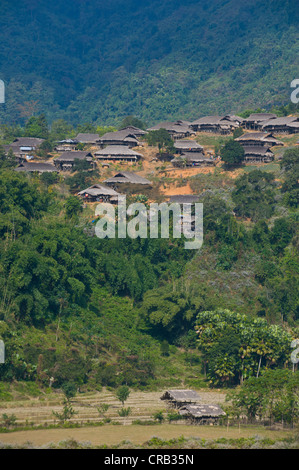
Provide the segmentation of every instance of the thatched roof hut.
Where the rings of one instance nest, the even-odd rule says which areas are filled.
[[[241,117],[232,115],[218,116],[220,115],[214,115],[210,116],[205,116],[198,119],[192,122],[191,126],[195,132],[210,132],[223,134],[227,134],[231,132],[242,124],[243,120]]]
[[[267,131],[281,133],[289,133],[298,132],[299,130],[299,118],[295,116],[286,116],[268,120],[262,123],[262,130]]]
[[[244,146],[244,161],[248,163],[266,163],[270,162],[274,160],[274,155],[272,151],[268,147],[256,146]]]
[[[49,163],[45,162],[22,162],[16,169],[15,167],[15,171],[22,172],[36,172],[40,173],[53,172],[59,173],[58,172],[57,168],[53,165]]]
[[[265,132],[248,132],[235,139],[235,141],[239,142],[242,146],[260,146],[271,147],[277,145],[283,145],[283,142],[275,138],[272,134],[273,133]]]
[[[127,146],[113,145],[109,145],[103,149],[96,151],[94,155],[98,160],[115,161],[119,161],[136,162],[142,158],[141,154],[134,151]]]
[[[198,152],[204,149],[203,148],[203,147],[195,141],[193,140],[184,139],[186,140],[177,140],[174,144],[174,148],[176,149],[177,153],[192,152]]]
[[[178,408],[186,404],[190,404],[195,403],[201,399],[199,395],[195,391],[191,390],[168,390],[164,392],[164,394],[159,398],[162,400],[166,400],[170,406],[172,406]]]
[[[118,131],[110,132],[107,133],[100,137],[99,142],[100,146],[103,147],[107,145],[112,146],[112,145],[125,146],[131,148],[139,146],[139,142],[136,136],[130,129],[126,128],[123,129]]]
[[[161,129],[165,129],[174,140],[181,139],[185,137],[188,137],[194,134],[194,133],[193,129],[188,125],[190,124],[180,120],[179,121],[171,122],[167,122],[169,121],[162,122],[152,127],[147,129],[147,131],[156,131]]]
[[[91,153],[87,151],[65,151],[58,157],[53,160],[54,164],[58,167],[64,170],[71,169],[74,164],[76,160],[83,161],[92,162],[93,158]]]
[[[245,128],[258,130],[263,128],[262,127],[263,123],[264,123],[270,120],[277,118],[277,115],[272,113],[252,113],[249,117],[244,119],[243,121],[243,125]]]
[[[192,423],[197,424],[216,424],[220,417],[226,416],[226,414],[219,405],[205,404],[198,404],[194,405],[190,404],[186,405],[179,410],[179,414],[184,417],[190,419]]]
[[[131,184],[144,185],[144,186],[148,185],[152,185],[152,183],[148,180],[133,172],[124,171],[116,173],[113,177],[111,177],[103,182],[109,185],[112,185],[116,183],[119,184],[127,184],[127,183]]]
[[[205,155],[201,152],[185,152],[179,157],[174,158],[171,162],[174,166],[180,167],[185,166],[189,167],[192,166],[209,166],[214,165],[216,164],[216,160],[210,157]]]
[[[99,202],[108,202],[117,203],[120,194],[111,188],[108,187],[101,184],[95,184],[90,187],[78,192],[78,196],[82,197],[85,201],[92,202],[98,201]]]

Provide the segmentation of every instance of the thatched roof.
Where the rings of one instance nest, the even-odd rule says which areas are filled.
[[[222,116],[216,115],[212,115],[214,116],[205,116],[200,118],[196,120],[191,123],[193,125],[199,125],[197,126],[204,125],[214,125],[219,124],[220,120],[221,120]]]
[[[158,130],[163,129],[171,133],[178,133],[189,134],[193,133],[193,131],[189,126],[189,124],[186,124],[182,121],[178,121],[172,122],[167,121],[159,123],[158,124],[146,130],[150,131],[154,131]]]
[[[49,163],[45,162],[22,162],[16,169],[15,167],[15,171],[38,172],[42,173],[47,172],[58,172],[57,168],[53,165]]]
[[[216,405],[209,405],[199,404],[197,405],[187,405],[182,408],[179,412],[182,416],[190,416],[196,418],[203,418],[216,417],[225,416],[226,414],[221,408],[220,406]]]
[[[288,124],[288,127],[292,128],[297,129],[299,128],[299,120],[297,121],[295,121]]]
[[[83,196],[87,194],[94,197],[102,195],[106,196],[119,196],[119,193],[118,193],[114,190],[106,186],[100,184],[96,184],[92,186],[79,192],[78,195]]]
[[[103,149],[96,151],[94,155],[97,157],[113,156],[117,157],[118,156],[132,157],[136,157],[141,158],[142,156],[141,154],[134,151],[130,149],[126,146],[114,145],[109,145]]]
[[[148,185],[152,185],[152,183],[148,180],[132,172],[123,171],[116,174],[112,177],[104,181],[104,183],[110,184],[117,183],[126,183],[135,184]]]
[[[250,155],[257,155],[261,156],[270,155],[274,155],[272,151],[267,147],[259,146],[244,146],[244,154],[245,156]]]
[[[242,142],[246,143],[246,141],[255,141],[272,144],[275,145],[283,145],[283,142],[280,141],[274,137],[271,133],[263,132],[248,132],[235,139],[235,141],[242,143]]]
[[[188,149],[203,149],[203,147],[195,141],[193,140],[189,140],[185,139],[187,140],[178,140],[174,143],[174,147],[177,149],[184,150],[188,151]]]
[[[92,160],[92,156],[90,152],[84,151],[65,151],[58,157],[54,159],[54,162],[74,162],[76,159],[81,160],[88,160],[86,161]]]
[[[187,160],[185,161],[194,162],[206,162],[204,161],[210,162],[214,162],[214,160],[208,156],[203,154],[202,152],[184,152],[181,156],[181,158]]]
[[[117,132],[121,132],[125,131],[129,133],[130,134],[137,135],[135,136],[143,135],[147,134],[147,131],[138,128],[134,126],[128,126],[126,127],[121,129]]]
[[[45,139],[29,137],[17,137],[10,146],[15,147],[29,147],[36,148],[40,146]]]
[[[200,396],[195,391],[191,390],[168,390],[164,392],[164,394],[159,398],[162,400],[168,400],[178,402],[195,402],[199,400],[200,400]]]
[[[251,122],[255,123],[265,121],[272,119],[277,118],[277,115],[272,113],[252,113],[249,117],[244,119],[244,122]]]
[[[219,127],[225,129],[229,129],[232,127],[239,127],[240,123],[242,123],[244,119],[238,116],[230,115],[221,116],[217,115],[213,115],[211,116],[205,116],[198,119],[191,123],[192,126],[196,126],[200,128],[202,126],[208,126]]]
[[[137,138],[130,128],[125,128],[123,129],[118,131],[110,132],[107,133],[102,136],[101,135],[100,142],[104,144],[106,143],[104,142],[110,142],[117,141],[121,143],[122,142],[129,142],[138,146],[139,143]]]
[[[298,122],[298,117],[294,116],[288,116],[284,117],[281,117],[273,119],[268,120],[264,122],[263,123],[262,128],[273,127],[288,126],[293,123],[296,122]]]

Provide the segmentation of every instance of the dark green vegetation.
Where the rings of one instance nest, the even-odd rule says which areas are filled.
[[[1,449],[80,449],[161,449],[185,449],[191,451],[195,449],[299,449],[298,436],[283,438],[268,438],[257,435],[254,437],[229,438],[223,437],[216,439],[192,438],[183,436],[166,440],[155,436],[141,445],[137,445],[127,440],[123,441],[116,445],[96,445],[84,442],[80,442],[73,439],[64,440],[58,443],[51,443],[45,446],[36,446],[31,443],[26,443],[21,445],[13,444],[1,444]],[[175,462],[175,457],[171,457]],[[165,461],[168,461],[166,456]],[[179,462],[178,457],[176,462]]]
[[[227,141],[221,149],[220,152],[221,159],[224,163],[227,168],[232,168],[242,164],[242,163],[244,159],[244,148],[237,142],[232,139],[228,141]]]
[[[256,103],[268,109],[281,103],[289,102],[291,81],[298,77],[297,53],[298,49],[297,27],[299,18],[296,0],[254,0],[249,3],[236,0],[187,0],[183,2],[171,0],[143,2],[135,0],[88,1],[74,0],[36,1],[2,0],[1,5],[0,32],[0,78],[6,82],[6,105],[1,105],[0,122],[18,122],[46,110],[50,121],[62,117],[76,124],[80,122],[102,122],[119,125],[125,116],[136,115],[148,124],[164,119],[194,119],[207,114],[240,111],[243,107],[256,109]]]
[[[191,179],[191,184],[201,195],[204,206],[204,244],[199,252],[184,249],[183,239],[127,239],[101,240],[93,235],[92,214],[82,208],[79,200],[68,192],[69,179],[47,182],[43,176],[16,174],[2,161],[0,192],[0,335],[5,341],[8,361],[0,367],[1,379],[6,382],[14,380],[36,381],[39,386],[48,387],[53,376],[53,387],[72,390],[76,385],[84,390],[126,385],[132,387],[178,386],[182,384],[199,387],[205,383],[218,386],[235,386],[251,377],[261,376],[268,369],[290,368],[291,340],[298,337],[299,310],[298,303],[299,288],[297,183],[294,178],[298,171],[299,149],[288,149],[274,175],[267,170],[267,166],[242,173],[236,180],[216,169],[214,174],[197,176]]]
[[[255,378],[251,377],[246,381],[241,389],[228,394],[226,398],[231,401],[233,411],[237,416],[244,415],[252,422],[257,418],[262,421],[268,419],[270,423],[276,422],[287,423],[293,425],[297,420],[299,416],[298,396],[299,384],[299,373],[294,374],[288,370],[274,370],[276,371],[267,370],[261,377]]]

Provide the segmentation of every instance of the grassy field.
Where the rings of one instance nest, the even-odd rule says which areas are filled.
[[[96,423],[105,419],[109,419],[113,422],[130,424],[135,420],[148,420],[153,419],[153,414],[159,411],[163,411],[166,415],[167,409],[166,403],[160,400],[163,390],[155,392],[149,392],[131,391],[129,397],[125,403],[125,407],[131,408],[131,413],[127,418],[120,417],[118,413],[123,405],[118,401],[113,392],[104,389],[100,392],[79,394],[71,400],[72,406],[76,413],[69,422],[85,425],[89,423]],[[61,412],[63,405],[63,395],[59,393],[51,394],[24,400],[1,402],[0,407],[0,417],[4,414],[11,415],[15,415],[17,419],[16,423],[20,426],[26,426],[33,423],[34,426],[43,425],[51,425],[59,423],[53,412]],[[219,404],[224,403],[225,397],[225,393],[220,391],[210,391],[207,389],[198,390],[203,403]],[[98,409],[103,404],[110,406],[104,414],[99,412]]]
[[[187,439],[203,439],[207,440],[228,439],[270,439],[275,442],[288,438],[293,438],[296,434],[296,430],[284,429],[271,429],[261,426],[236,425],[212,426],[202,426],[187,424],[186,420],[169,423],[165,420],[162,424],[135,424],[136,420],[140,422],[149,421],[153,422],[153,414],[161,410],[166,418],[169,409],[164,401],[159,400],[163,391],[149,392],[131,391],[129,398],[125,403],[125,407],[130,407],[132,413],[127,417],[120,417],[118,413],[122,406],[112,391],[104,389],[100,392],[80,394],[72,399],[72,405],[76,413],[69,422],[78,427],[72,428],[30,429],[30,426],[50,426],[59,424],[52,411],[62,412],[63,395],[59,393],[54,393],[22,400],[1,401],[0,414],[15,415],[17,419],[17,427],[10,427],[7,432],[0,432],[0,448],[9,445],[25,447],[29,445],[35,447],[47,447],[51,445],[68,446],[68,441],[80,443],[87,443],[91,446],[122,446],[129,441],[132,446],[146,445],[146,442],[155,437],[165,440],[178,439],[182,436]],[[202,403],[224,405],[226,393],[222,390],[199,389],[198,391]],[[98,409],[103,404],[108,404],[108,410],[102,414]],[[23,426],[27,426],[27,430],[17,429]]]
[[[287,430],[268,430],[261,426],[244,426],[239,427],[213,426],[203,426],[176,424],[159,424],[147,426],[135,425],[107,425],[100,427],[87,427],[76,429],[52,429],[46,430],[24,431],[5,434],[0,434],[0,443],[19,445],[23,445],[29,442],[35,446],[49,446],[50,443],[57,443],[68,440],[74,440],[78,442],[89,442],[93,446],[107,445],[109,447],[116,445],[124,441],[128,441],[136,445],[142,445],[154,437],[166,440],[182,437],[189,438],[214,440],[219,438],[232,439],[253,438],[257,436],[277,441],[294,436],[294,432]]]

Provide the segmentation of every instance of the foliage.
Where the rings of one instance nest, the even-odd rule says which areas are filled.
[[[124,403],[128,398],[130,394],[130,390],[128,386],[124,385],[122,386],[120,386],[116,391],[116,396],[119,401],[121,401],[122,405],[124,405]]]
[[[174,142],[171,138],[169,134],[165,129],[162,128],[158,130],[149,131],[146,135],[146,140],[150,146],[158,146],[160,154],[161,153],[163,152],[163,150],[168,152],[169,153],[174,153],[175,151],[174,146]]]
[[[220,150],[220,152],[221,160],[225,163],[225,167],[229,168],[240,165],[243,162],[244,158],[244,149],[239,142],[237,142],[231,139],[231,140],[227,141],[224,145]]]
[[[82,213],[82,203],[80,199],[74,196],[70,196],[66,201],[65,205],[66,211],[66,217],[70,218],[70,219],[74,217],[76,218],[81,211]]]
[[[257,378],[252,377],[246,380],[240,390],[236,390],[228,394],[227,399],[232,401],[232,410],[237,413],[245,414],[250,421],[257,419],[261,420],[270,419],[270,421],[287,423],[292,424],[298,420],[299,416],[299,375],[298,371],[294,373],[288,370],[266,370]]]
[[[2,415],[2,420],[1,425],[2,425],[6,428],[12,427],[16,425],[16,422],[17,418],[15,414],[7,415],[9,414],[5,413],[3,414]]]
[[[266,319],[256,318],[252,319],[248,316],[226,310],[217,310],[212,312],[200,312],[197,317],[196,327],[199,347],[202,352],[210,382],[214,385],[234,385],[238,382],[242,383],[248,377],[259,374],[261,370],[279,366],[283,367],[289,363],[291,351],[290,346],[293,337],[279,325],[268,325]]]
[[[126,408],[122,407],[121,410],[118,410],[118,415],[121,417],[126,417],[130,415],[132,410],[131,409],[130,407]]]
[[[77,388],[75,384],[71,382],[67,382],[62,385],[62,387],[63,391],[67,400],[69,400],[74,397],[75,397],[77,390]]]
[[[54,6],[43,0],[37,3],[25,2],[21,4],[4,2],[1,29],[1,42],[4,46],[0,56],[2,77],[6,81],[7,101],[0,111],[0,121],[15,123],[46,110],[49,120],[65,119],[76,125],[81,122],[119,124],[119,116],[136,115],[150,123],[165,119],[195,119],[201,115],[235,112],[245,107],[256,108],[255,103],[267,108],[276,107],[280,113],[294,112],[289,103],[290,77],[296,77],[298,72],[296,60],[298,14],[295,0],[288,0],[287,5],[283,0],[261,2],[254,0],[250,9],[236,0],[231,0],[223,4],[222,0],[191,2],[181,5],[170,0],[162,2],[155,0],[145,7],[142,2],[127,2],[115,0],[111,9],[96,3],[83,7],[80,2],[56,0]],[[86,24],[88,28],[89,41],[86,41]],[[206,38],[201,43],[197,37]],[[24,51],[30,52],[24,59]],[[281,102],[289,104],[281,107]],[[85,126],[91,133],[90,126]]]
[[[245,173],[238,178],[235,183],[236,188],[232,191],[232,199],[235,204],[235,212],[242,217],[250,217],[252,220],[257,221],[263,218],[268,218],[274,213],[275,199],[275,178],[274,174],[258,170],[254,170],[248,173]]]
[[[98,407],[97,408],[97,409],[100,415],[104,416],[105,414],[108,410],[110,406],[111,405],[105,404],[107,403],[103,403]]]
[[[72,418],[77,412],[75,412],[69,400],[64,400],[64,405],[63,409],[61,413],[52,411],[53,415],[62,423],[64,423]]]
[[[163,422],[165,418],[163,412],[164,411],[157,411],[157,412],[153,414],[153,416],[154,420],[159,422],[159,424],[163,424],[161,423]]]
[[[282,191],[285,197],[284,198],[287,205],[294,208],[298,208],[299,192],[299,148],[290,148],[285,151],[282,159],[280,163],[281,168],[285,171],[284,180],[282,187]]]
[[[45,114],[42,114],[37,117],[33,116],[29,118],[29,119],[26,123],[24,130],[24,136],[29,137],[33,137],[45,139],[48,139],[49,135],[48,123],[47,122]]]

